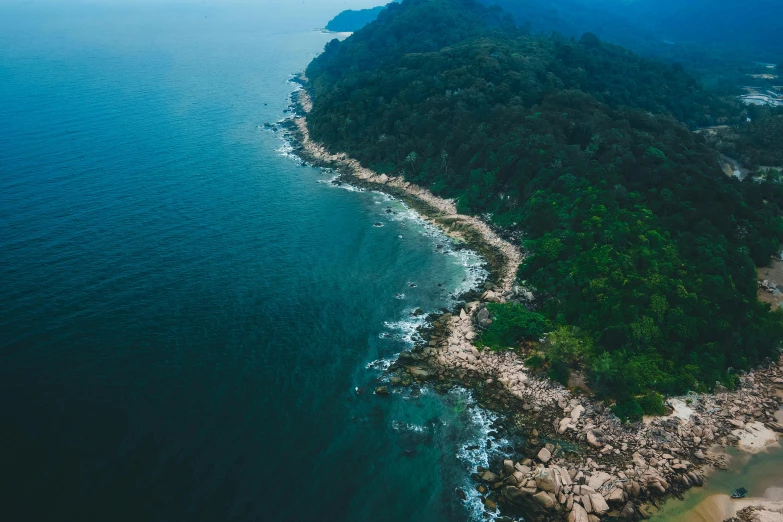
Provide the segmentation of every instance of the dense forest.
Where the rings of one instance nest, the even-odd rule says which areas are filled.
[[[775,0],[631,0],[479,0],[486,5],[501,7],[512,16],[516,24],[528,32],[547,34],[555,32],[567,38],[580,38],[586,31],[595,34],[604,41],[621,45],[643,56],[680,64],[709,80],[712,89],[732,90],[748,81],[747,74],[759,68],[752,62],[780,63],[783,59],[783,3]],[[348,11],[337,16],[342,20],[354,20],[343,31],[355,31],[374,20],[381,7],[370,17],[358,17],[359,12]]]
[[[714,73],[756,60],[778,63],[783,56],[783,3],[776,0],[634,0],[481,0],[488,5],[499,5],[514,16],[518,24],[528,26],[532,31],[548,33],[555,31],[563,35],[578,37],[585,32],[594,32],[607,41],[625,46],[642,55],[686,64],[690,68]]]
[[[719,129],[708,135],[708,141],[714,147],[729,156],[737,160],[745,167],[754,171],[770,167],[783,167],[783,107],[774,108],[754,105],[748,108],[749,121],[723,129]]]
[[[744,369],[777,351],[783,338],[782,316],[757,301],[756,265],[767,265],[783,239],[783,189],[772,180],[742,182],[721,172],[716,151],[690,129],[700,126],[736,123],[745,118],[741,108],[708,92],[681,67],[645,59],[587,33],[577,40],[558,36],[533,35],[500,8],[483,6],[474,0],[407,0],[384,9],[376,21],[343,42],[333,40],[307,70],[315,107],[307,118],[311,133],[333,151],[345,151],[379,172],[398,173],[444,197],[457,198],[459,211],[487,216],[496,226],[523,234],[528,255],[517,276],[536,294],[535,318],[519,308],[493,311],[514,327],[488,334],[492,342],[525,339],[524,325],[553,330],[543,347],[555,377],[563,378],[576,367],[586,372],[595,391],[618,399],[620,410],[637,412],[651,391],[670,393],[711,388],[718,380],[730,386],[735,378],[729,369]]]

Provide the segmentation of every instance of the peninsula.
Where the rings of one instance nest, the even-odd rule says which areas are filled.
[[[311,162],[337,169],[346,181],[383,190],[404,199],[434,223],[465,240],[487,257],[492,266],[491,278],[452,313],[434,317],[426,343],[402,354],[387,374],[392,385],[415,379],[442,387],[457,382],[471,386],[527,436],[527,449],[490,469],[477,469],[478,488],[488,512],[555,520],[585,521],[607,516],[631,520],[649,515],[649,506],[661,498],[701,484],[706,466],[721,466],[723,456],[711,451],[715,444],[732,444],[755,452],[776,441],[783,428],[776,419],[783,388],[783,366],[780,359],[783,313],[759,301],[756,267],[768,265],[783,241],[783,186],[773,178],[748,176],[744,182],[723,173],[720,155],[695,128],[743,122],[744,112],[735,98],[716,96],[680,67],[640,57],[588,33],[577,40],[529,34],[502,11],[471,0],[410,0],[388,6],[376,20],[343,42],[334,39],[308,67],[297,101],[299,116],[287,125],[301,155]]]

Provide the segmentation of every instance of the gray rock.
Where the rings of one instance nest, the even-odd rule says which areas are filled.
[[[592,430],[587,433],[587,441],[591,446],[599,448],[605,444],[599,438],[599,432],[598,432]]]
[[[537,491],[533,488],[532,492],[529,488],[518,488],[510,486],[505,486],[501,491],[502,496],[509,502],[518,506],[524,505],[533,494]]]
[[[425,380],[430,378],[431,376],[430,372],[418,367],[412,366],[406,368],[409,374],[415,378],[419,380]]]
[[[624,506],[620,513],[620,518],[627,520],[634,520],[636,517],[636,507],[633,502],[629,501]]]

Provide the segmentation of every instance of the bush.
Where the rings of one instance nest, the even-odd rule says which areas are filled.
[[[549,328],[549,323],[541,314],[527,310],[524,306],[514,303],[503,304],[495,303],[489,303],[487,307],[494,323],[481,335],[480,341],[483,345],[496,350],[515,346],[522,341],[539,339]]]
[[[529,368],[533,369],[537,369],[543,366],[546,360],[544,356],[538,352],[534,352],[534,353],[527,357],[525,361],[525,365]]]
[[[645,415],[653,415],[660,416],[666,414],[666,409],[664,405],[664,397],[659,393],[651,391],[637,400]]]
[[[622,420],[634,422],[640,420],[644,413],[639,403],[636,400],[632,399],[616,404],[612,409],[613,413]]]
[[[557,363],[552,363],[551,367],[548,373],[549,378],[554,381],[558,382],[564,386],[568,386],[568,382],[570,374],[569,368],[563,364]]]

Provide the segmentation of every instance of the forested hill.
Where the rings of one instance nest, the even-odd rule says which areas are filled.
[[[741,109],[712,96],[679,67],[646,60],[588,34],[578,41],[523,34],[502,10],[486,8],[472,0],[407,0],[384,9],[377,21],[342,42],[332,41],[307,69],[315,105],[307,119],[312,135],[334,151],[345,151],[379,172],[399,173],[443,196],[457,198],[460,211],[489,215],[497,225],[524,233],[530,254],[518,274],[539,296],[537,309],[557,332],[558,346],[547,355],[554,376],[561,378],[571,369],[584,367],[596,391],[620,397],[634,411],[636,396],[651,390],[670,392],[708,388],[719,380],[732,384],[727,368],[744,368],[775,352],[783,338],[782,317],[757,301],[755,265],[767,264],[783,239],[780,209],[783,199],[779,186],[768,183],[741,183],[721,172],[715,151],[687,127],[735,121]]]
[[[358,30],[375,20],[385,6],[379,6],[374,8],[358,10],[347,10],[340,13],[327,24],[325,30],[336,32],[353,32]]]
[[[645,56],[686,64],[689,69],[708,72],[712,75],[719,75],[732,68],[749,66],[751,61],[756,60],[778,63],[783,57],[783,3],[776,0],[634,0],[481,0],[484,4],[500,6],[513,15],[517,23],[535,32],[550,33],[554,31],[566,36],[579,38],[584,32],[593,32],[603,39],[625,46]]]

